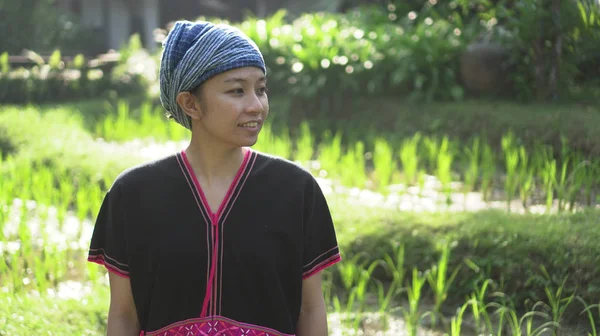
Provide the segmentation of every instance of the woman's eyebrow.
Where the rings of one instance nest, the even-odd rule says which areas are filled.
[[[232,78],[227,79],[223,82],[227,83],[232,82],[244,83],[249,81],[243,78],[238,77],[234,77]],[[266,82],[266,77],[262,76],[258,81],[259,82]]]

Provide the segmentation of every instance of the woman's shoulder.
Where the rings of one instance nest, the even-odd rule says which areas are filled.
[[[305,167],[299,163],[283,157],[276,155],[265,153],[259,151],[253,150],[257,155],[256,166],[256,171],[262,171],[272,176],[277,176],[281,178],[305,182],[314,180],[312,173]]]
[[[177,168],[177,154],[173,154],[145,162],[124,169],[116,178],[113,185],[121,187],[128,188],[151,184],[158,181],[162,181],[173,173],[174,168]]]

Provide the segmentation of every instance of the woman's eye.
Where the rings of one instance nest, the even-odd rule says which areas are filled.
[[[266,94],[268,91],[269,90],[265,87],[261,87],[263,88],[259,88],[258,93],[262,95],[262,94]]]

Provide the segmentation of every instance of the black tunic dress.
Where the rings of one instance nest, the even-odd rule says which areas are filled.
[[[317,182],[307,170],[289,161],[247,149],[243,162],[220,207],[215,213],[211,210],[184,152],[128,169],[118,177],[105,197],[94,228],[88,260],[105,266],[109,271],[130,279],[134,299],[143,335],[291,335],[295,333],[301,305],[302,281],[341,260],[333,223],[326,200]]]

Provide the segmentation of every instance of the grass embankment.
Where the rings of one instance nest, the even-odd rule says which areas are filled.
[[[340,241],[348,258],[361,253],[367,262],[382,260],[398,245],[403,245],[406,252],[404,262],[407,269],[417,268],[424,271],[437,263],[445,244],[450,245],[449,271],[461,267],[447,299],[454,303],[461,302],[473,289],[473,285],[487,279],[493,280],[497,290],[510,296],[517,306],[522,306],[526,299],[535,301],[546,300],[545,285],[560,286],[566,277],[565,293],[581,295],[589,302],[600,302],[600,243],[600,210],[591,210],[575,214],[537,215],[512,214],[497,210],[489,210],[470,213],[415,213],[353,207],[353,211],[337,202],[336,210],[341,209],[336,214],[340,231]],[[391,281],[393,276],[382,269],[374,274],[379,279]],[[546,279],[542,267],[551,275],[551,279]]]
[[[564,297],[577,294],[589,304],[600,302],[600,258],[600,211],[589,208],[586,212],[537,215],[522,215],[500,211],[485,211],[474,213],[418,213],[351,205],[333,194],[329,196],[345,260],[344,264],[331,270],[327,290],[331,311],[345,312],[349,294],[354,293],[355,304],[350,305],[350,311],[359,312],[374,307],[390,312],[408,298],[402,288],[411,290],[412,296],[440,303],[436,309],[447,317],[453,316],[455,307],[469,302],[465,298],[488,278],[492,281],[489,292],[500,291],[508,295],[514,304],[514,312],[533,309],[524,300],[551,302],[546,289],[554,293],[562,285]],[[93,133],[109,135],[120,141],[149,134],[154,129],[161,129],[165,138],[178,136],[153,122],[135,122],[133,113],[126,118],[98,118],[95,124],[80,106],[89,106],[91,111],[104,111],[91,103],[56,108],[3,108],[0,113],[0,145],[5,155],[10,153],[11,161],[0,161],[1,183],[0,204],[18,197],[32,198],[40,204],[58,205],[60,215],[69,211],[80,219],[93,217],[98,206],[97,197],[121,170],[144,159],[127,151],[95,141]],[[104,291],[92,305],[26,294],[40,287],[44,288],[70,278],[66,271],[55,272],[65,261],[56,260],[37,247],[40,237],[29,231],[28,216],[23,216],[17,232],[11,236],[1,235],[4,243],[26,238],[24,248],[10,254],[5,249],[0,265],[0,282],[5,289],[0,298],[0,335],[20,335],[39,330],[47,323],[46,329],[56,334],[94,334],[101,327],[105,316],[107,295]],[[450,119],[455,111],[476,111],[475,105],[462,104],[448,105],[435,133],[453,132],[476,135],[479,129],[460,128],[464,123],[445,124],[443,116]],[[548,310],[549,319],[563,323],[586,322],[588,316],[579,314],[583,308],[577,301],[571,301],[562,315],[549,316],[566,304],[563,300],[560,305]],[[334,167],[340,154],[334,140],[322,146],[313,139],[304,139],[308,147],[320,149],[314,153],[305,148],[304,158],[315,156],[330,160]],[[292,140],[266,132],[261,145],[288,154]],[[77,261],[73,266],[81,269],[68,272],[79,274],[81,280],[97,281],[98,274],[85,269],[84,263]],[[346,157],[345,167],[355,166],[365,158],[360,152]],[[532,125],[541,112],[537,110],[521,117]],[[5,206],[0,213],[0,230],[8,221],[8,212]],[[450,246],[447,264],[439,262],[444,246]],[[417,131],[434,132],[425,128],[407,129],[404,134],[412,136]],[[490,126],[498,125],[497,135],[504,134],[503,123],[491,121]],[[431,113],[442,108],[427,107],[415,115]],[[580,118],[595,118],[592,111],[580,111]],[[399,266],[395,272],[386,272],[382,264]],[[405,315],[407,321],[414,321],[420,311]],[[399,278],[400,282],[391,291],[388,284]],[[413,268],[425,272],[412,279]],[[494,108],[479,105],[482,114]],[[382,143],[379,153],[387,153],[388,146]],[[460,265],[460,269],[452,282],[451,273]],[[398,259],[398,246],[403,246],[404,254]],[[381,178],[383,170],[376,168],[375,177]],[[423,128],[431,120],[421,116]],[[364,264],[354,259],[358,255],[364,257]],[[543,132],[548,125],[529,132]],[[76,248],[68,253],[85,254]],[[70,321],[87,319],[89,324]],[[381,155],[373,161],[385,163]],[[62,319],[51,319],[58,311]],[[380,263],[378,267],[368,268],[374,262]],[[37,263],[43,266],[43,273],[36,267]],[[422,291],[417,288],[423,280]],[[512,117],[504,120],[507,126]]]

